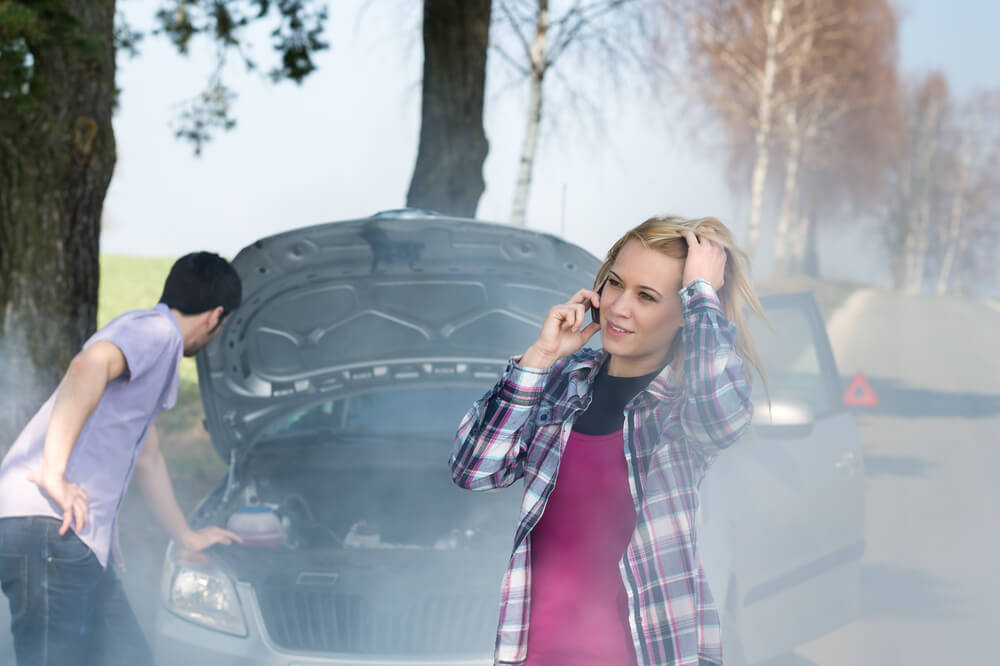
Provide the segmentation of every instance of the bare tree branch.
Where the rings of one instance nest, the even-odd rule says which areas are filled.
[[[498,54],[506,62],[522,75],[527,76],[531,74],[530,69],[526,68],[521,60],[519,60],[508,52],[505,48],[497,44],[492,44],[490,47],[491,51]]]
[[[524,49],[525,55],[530,63],[531,57],[531,46],[527,38],[522,31],[521,24],[523,23],[516,18],[513,14],[507,2],[501,2],[500,6],[502,11],[507,19],[510,26],[521,45]]]

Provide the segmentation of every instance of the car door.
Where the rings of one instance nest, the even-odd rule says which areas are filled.
[[[769,378],[770,400],[759,377],[754,383],[755,423],[746,437],[721,456],[707,476],[702,489],[703,504],[701,550],[713,590],[726,590],[717,602],[731,616],[738,616],[744,651],[749,664],[782,653],[849,622],[856,613],[858,572],[863,547],[864,495],[861,445],[852,417],[843,407],[839,378],[821,316],[810,294],[784,294],[762,299],[771,327],[755,317],[747,321]]]

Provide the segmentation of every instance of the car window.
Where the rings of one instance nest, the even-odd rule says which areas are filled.
[[[787,305],[765,306],[765,311],[773,330],[752,313],[747,316],[749,328],[767,373],[770,386],[770,398],[772,402],[797,402],[807,404],[816,418],[831,413],[835,408],[834,396],[830,393],[830,378],[824,376],[824,369],[816,342],[816,334],[810,314],[806,309],[793,302]],[[767,395],[759,377],[754,377],[753,398],[759,414],[766,414]]]

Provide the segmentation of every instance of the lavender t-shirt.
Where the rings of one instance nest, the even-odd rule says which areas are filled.
[[[125,356],[128,368],[124,374],[108,384],[103,396],[82,430],[68,461],[65,477],[83,488],[89,499],[88,523],[78,536],[96,555],[102,566],[106,566],[109,556],[120,565],[121,561],[117,535],[117,516],[149,427],[159,410],[172,408],[176,402],[179,364],[183,354],[183,339],[179,326],[166,305],[160,304],[152,309],[128,312],[120,316],[95,333],[84,345],[84,349],[103,339],[115,344]],[[62,518],[62,508],[26,477],[30,471],[40,473],[45,439],[58,388],[20,434],[0,465],[0,517],[43,516]]]

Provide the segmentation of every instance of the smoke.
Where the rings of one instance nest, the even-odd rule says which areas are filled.
[[[990,644],[989,633],[1000,619],[995,603],[1000,545],[994,527],[1000,500],[995,482],[997,428],[1000,424],[1000,367],[995,355],[982,353],[982,342],[1000,335],[1000,315],[979,301],[927,296],[908,296],[879,289],[864,289],[847,298],[826,319],[843,383],[862,371],[880,401],[877,407],[857,409],[852,416],[863,446],[864,518],[857,526],[865,541],[859,569],[857,612],[853,620],[824,635],[808,637],[795,647],[795,664],[930,664],[942,661],[997,662],[1000,650]],[[790,516],[798,514],[820,522],[818,530],[774,535],[762,539],[758,548],[770,553],[795,553],[815,546],[807,542],[818,535],[832,563],[838,553],[833,535],[851,525],[840,520],[822,520],[850,504],[852,497],[843,493],[844,481],[854,461],[831,455],[837,442],[821,438],[831,419],[818,417],[810,451],[782,441],[768,442],[774,455],[771,472],[754,493],[730,501],[758,503],[790,484],[799,507],[775,507]],[[771,570],[770,580],[789,582],[791,573],[801,589],[813,588],[818,594],[799,598],[797,611],[819,618],[830,612],[839,591],[821,587],[823,558],[816,557],[811,568]],[[776,617],[796,618],[794,586],[757,588],[787,602]],[[786,647],[781,636],[769,632],[771,643],[750,639],[761,655]],[[765,597],[758,597],[746,605],[747,617],[767,625],[758,610],[769,606]],[[745,618],[741,628],[745,639],[748,633]]]
[[[50,383],[43,381],[41,374],[26,352],[27,347],[27,336],[21,327],[17,325],[9,303],[3,317],[0,332],[0,399],[0,458],[5,455],[24,426],[42,403],[52,387]],[[0,664],[14,664],[12,636],[10,630],[10,610],[6,597],[0,596]]]
[[[0,396],[4,396],[0,403],[0,456],[5,455],[22,429],[55,387],[58,380],[45,375],[32,360],[29,353],[28,334],[24,328],[16,323],[16,318],[8,305],[0,331]]]

